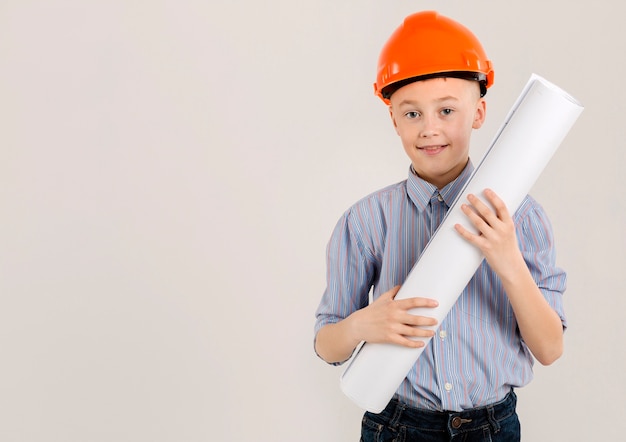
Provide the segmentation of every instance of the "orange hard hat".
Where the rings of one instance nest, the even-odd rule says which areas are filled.
[[[385,44],[379,56],[377,77],[374,86],[375,93],[388,105],[391,93],[410,82],[437,77],[454,77],[480,81],[482,96],[493,83],[494,73],[491,61],[487,59],[486,54],[479,40],[469,29],[457,22],[434,11],[425,11],[409,15],[401,26],[397,28]]]

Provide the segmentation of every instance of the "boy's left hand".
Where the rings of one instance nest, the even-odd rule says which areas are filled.
[[[484,194],[487,200],[493,207],[495,211],[474,195],[468,195],[468,202],[472,205],[464,204],[460,207],[478,231],[478,234],[474,234],[461,225],[456,223],[455,228],[466,240],[480,249],[491,267],[501,277],[505,275],[520,262],[523,258],[519,249],[516,234],[515,224],[504,202],[490,189],[485,189]]]

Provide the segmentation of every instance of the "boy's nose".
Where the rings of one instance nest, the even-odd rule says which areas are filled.
[[[432,137],[432,136],[436,135],[438,131],[437,124],[436,120],[434,118],[425,116],[422,120],[422,123],[419,134],[420,138]]]
[[[436,131],[435,131],[430,128],[426,129],[425,129],[420,132],[420,138],[428,138],[433,136],[436,135]]]

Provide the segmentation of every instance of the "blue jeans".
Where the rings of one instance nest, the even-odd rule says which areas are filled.
[[[457,441],[474,442],[520,442],[520,424],[515,410],[517,398],[512,390],[502,401],[494,404],[460,412],[440,412],[416,409],[393,399],[380,414],[366,412],[362,421],[361,442],[407,442],[411,441],[430,442]]]

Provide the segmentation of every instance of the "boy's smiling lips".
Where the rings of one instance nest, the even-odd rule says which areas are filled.
[[[445,149],[448,145],[446,144],[444,145],[433,145],[417,146],[417,149],[422,151],[428,155],[435,155],[439,153]]]

